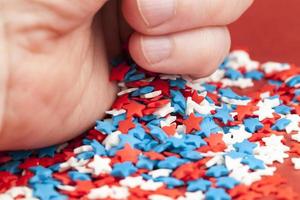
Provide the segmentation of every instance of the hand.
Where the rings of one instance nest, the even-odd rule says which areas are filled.
[[[91,126],[112,104],[117,90],[115,84],[108,81],[109,71],[108,58],[117,54],[120,50],[120,41],[126,39],[130,32],[120,15],[117,1],[93,0],[75,0],[71,2],[66,0],[0,0],[0,146],[0,150],[36,148],[62,142],[75,137]],[[235,20],[249,7],[253,0],[234,0],[228,1],[216,0],[121,0],[121,6],[125,19],[135,31],[130,39],[129,46],[130,53],[136,62],[147,70],[164,73],[187,74],[199,77],[206,76],[213,72],[228,52],[230,45],[230,39],[228,31],[225,26]]]

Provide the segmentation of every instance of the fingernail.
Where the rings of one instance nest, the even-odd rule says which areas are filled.
[[[163,60],[168,58],[171,54],[173,47],[173,43],[170,37],[158,37],[148,38],[148,37],[142,39],[142,47],[143,53],[145,57],[150,64],[153,64],[161,62]]]
[[[173,17],[176,11],[176,0],[138,0],[138,2],[139,10],[147,26],[155,26],[159,25],[163,23],[172,17]]]

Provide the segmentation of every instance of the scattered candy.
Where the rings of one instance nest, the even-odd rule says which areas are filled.
[[[241,199],[249,200],[272,196],[276,199],[295,199],[300,197],[289,187],[285,185],[284,179],[276,174],[276,163],[283,163],[293,154],[291,160],[295,169],[300,169],[300,105],[300,69],[292,65],[270,62],[263,64],[252,60],[245,51],[234,51],[225,60],[216,72],[209,77],[195,80],[187,76],[171,75],[161,75],[148,72],[140,68],[129,59],[115,61],[110,80],[117,81],[120,89],[118,97],[110,110],[106,112],[107,118],[96,121],[95,128],[87,133],[65,144],[32,151],[0,152],[0,199],[40,199],[44,200],[65,199],[114,199],[189,200],[201,199],[214,200]]]

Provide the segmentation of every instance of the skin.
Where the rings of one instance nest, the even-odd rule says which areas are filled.
[[[132,32],[129,42],[129,50],[131,55],[138,64],[148,70],[162,73],[177,74],[186,74],[198,77],[206,76],[212,73],[227,54],[230,46],[230,38],[226,25],[238,19],[251,4],[253,0],[234,0],[230,1],[216,0],[212,4],[210,0],[178,0],[172,16],[158,24],[149,23],[146,19],[151,11],[139,0],[106,1],[102,0],[89,1],[75,0],[71,4],[66,0],[0,0],[0,150],[9,150],[37,148],[59,143],[73,138],[92,126],[96,119],[103,117],[104,112],[109,109],[115,98],[117,90],[116,85],[108,80],[110,68],[108,60],[120,52],[122,42],[126,41]],[[153,63],[148,59],[155,54],[148,49],[146,41],[155,41],[160,39],[169,42],[167,46],[169,53],[161,52],[166,56]],[[160,9],[161,14],[156,14],[156,22],[165,11]]]

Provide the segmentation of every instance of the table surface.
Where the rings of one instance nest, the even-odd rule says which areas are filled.
[[[299,18],[300,10],[300,0],[257,0],[249,10],[237,21],[230,26],[230,28],[232,39],[232,48],[234,49],[238,48],[247,49],[252,57],[260,61],[267,61],[271,60],[275,61],[293,63],[300,66],[300,22]],[[294,190],[300,193],[300,175],[300,171],[295,171],[292,166],[291,162],[287,161],[282,165],[278,164],[278,173],[285,177]]]
[[[292,63],[300,65],[300,22],[299,18],[300,8],[300,0],[256,0],[251,8],[237,21],[230,26],[232,38],[232,48],[239,48],[248,49],[253,58],[262,61],[269,61],[269,60]]]

